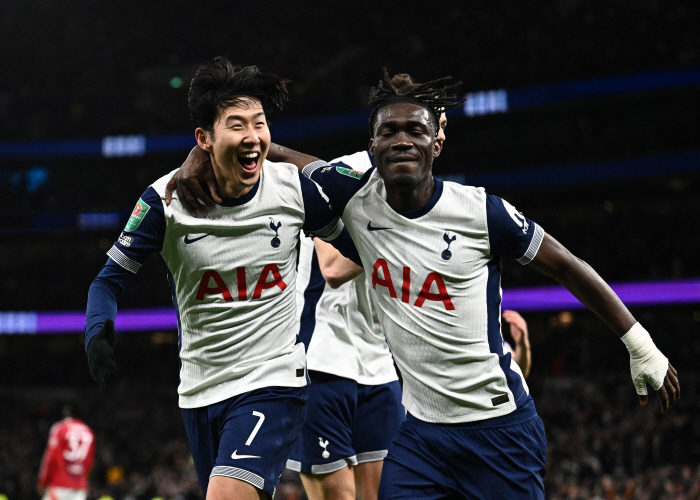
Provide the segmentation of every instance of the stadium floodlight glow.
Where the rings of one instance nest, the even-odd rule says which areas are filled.
[[[700,304],[700,278],[660,282],[628,283],[610,284],[613,289],[628,307],[688,304]],[[85,321],[85,311],[47,312],[19,311],[21,312],[0,312],[0,334],[35,334],[78,333],[84,331]],[[581,309],[585,307],[562,286],[553,286],[503,289],[502,309],[512,309],[523,312],[554,311]],[[163,308],[120,310],[115,322],[115,331],[122,332],[168,330],[176,330],[178,326],[177,315],[171,306]]]

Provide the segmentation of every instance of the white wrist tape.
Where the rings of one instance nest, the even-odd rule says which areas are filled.
[[[663,384],[664,378],[668,369],[668,360],[655,345],[649,334],[639,323],[635,323],[631,328],[621,339],[626,346],[630,354],[630,366],[632,379],[638,395],[647,395],[646,383],[648,383],[656,390],[660,389]]]

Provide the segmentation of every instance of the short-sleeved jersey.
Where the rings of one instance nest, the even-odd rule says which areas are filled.
[[[513,258],[522,264],[529,263],[537,253],[545,232],[501,198],[487,194],[484,189],[436,180],[435,194],[425,206],[412,212],[401,214],[393,210],[386,200],[386,191],[383,181],[374,168],[363,175],[315,162],[305,168],[305,173],[321,185],[337,213],[341,215],[358,249],[388,342],[403,378],[403,402],[407,410],[421,420],[437,423],[460,423],[482,420],[508,414],[524,404],[530,395],[519,367],[503,349],[500,322],[501,286],[501,257]]]
[[[108,253],[110,258],[125,269],[135,273],[149,254],[158,251],[166,264],[178,320],[180,359],[179,404],[183,409],[206,406],[258,388],[272,386],[297,387],[306,385],[305,353],[293,327],[296,315],[295,292],[297,249],[301,229],[331,240],[342,231],[342,223],[333,213],[317,185],[300,175],[296,167],[290,164],[265,162],[258,182],[249,193],[210,211],[207,218],[195,218],[187,212],[177,198],[167,207],[164,202],[166,185],[174,173],[164,176],[149,187],[138,202],[124,231]]]
[[[321,274],[313,242],[310,238],[302,238],[299,259],[299,270],[297,286],[297,303],[300,316],[300,337],[307,347],[307,369],[327,373],[354,380],[362,385],[378,385],[388,383],[398,379],[392,358],[376,313],[365,278],[361,275],[335,289],[329,287]],[[362,173],[372,168],[373,164],[367,150],[333,160],[331,164],[339,168]]]
[[[90,428],[80,420],[68,417],[58,422],[51,427],[48,442],[41,463],[38,485],[42,487],[59,487],[83,490],[87,490],[90,472],[94,462],[95,446],[94,434]]]

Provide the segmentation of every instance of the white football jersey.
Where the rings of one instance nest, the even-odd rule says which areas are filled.
[[[165,187],[174,172],[156,181],[142,196],[118,242],[107,252],[110,258],[128,270],[136,272],[147,255],[157,250],[168,267],[168,276],[178,317],[180,360],[179,404],[183,409],[206,406],[245,392],[268,386],[300,387],[307,384],[304,345],[297,342],[296,331],[292,328],[296,315],[295,293],[297,246],[302,228],[331,239],[342,230],[342,225],[331,211],[317,186],[300,177],[297,168],[290,164],[265,162],[258,182],[250,192],[224,206],[216,206],[205,219],[193,217],[181,206],[176,193],[170,206],[165,206]]]
[[[335,289],[331,288],[322,277],[312,239],[302,237],[299,259],[297,290],[297,310],[300,317],[300,337],[307,347],[307,369],[351,379],[363,385],[379,385],[398,380],[392,357],[377,316],[364,275],[359,276]],[[332,160],[331,165],[363,173],[373,167],[367,150]]]
[[[400,215],[388,205],[383,181],[374,168],[363,176],[318,162],[307,167],[304,172],[320,184],[351,234],[362,260],[368,286],[371,290],[390,347],[403,378],[403,402],[407,410],[421,420],[437,423],[461,423],[487,419],[509,414],[528,400],[529,392],[519,367],[503,349],[501,330],[501,295],[500,278],[501,256],[513,258],[524,264],[529,263],[538,251],[545,232],[505,201],[478,188],[437,180],[435,194],[424,208]]]

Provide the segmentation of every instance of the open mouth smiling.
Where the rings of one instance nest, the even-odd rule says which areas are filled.
[[[240,165],[245,172],[252,173],[256,171],[257,169],[260,157],[260,152],[249,152],[237,155],[237,160]]]

